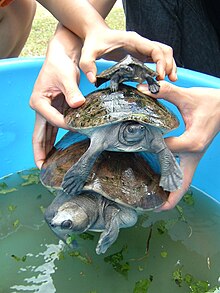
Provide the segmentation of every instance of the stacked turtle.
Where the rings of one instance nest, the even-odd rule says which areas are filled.
[[[96,250],[97,254],[104,253],[117,239],[120,228],[133,226],[137,222],[138,213],[158,208],[167,200],[168,193],[179,188],[182,183],[182,173],[176,160],[164,142],[163,134],[179,126],[178,119],[166,108],[156,100],[140,92],[135,88],[121,83],[127,81],[148,82],[150,91],[154,93],[159,92],[159,85],[154,78],[157,74],[140,61],[129,55],[112,67],[102,72],[97,78],[97,87],[110,79],[110,86],[93,92],[87,95],[84,105],[76,109],[69,108],[65,114],[66,122],[72,131],[68,132],[54,148],[50,153],[42,168],[41,175],[41,181],[46,186],[57,190],[57,196],[46,211],[45,216],[47,222],[51,228],[64,242],[71,233],[82,233],[88,230],[102,231]],[[159,175],[155,169],[155,165],[159,165]]]

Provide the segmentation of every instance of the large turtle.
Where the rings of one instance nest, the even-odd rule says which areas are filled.
[[[182,183],[182,174],[179,165],[171,152],[167,147],[164,141],[163,134],[179,126],[179,122],[172,112],[171,112],[156,100],[140,92],[136,88],[121,84],[116,92],[112,92],[109,88],[98,90],[87,95],[86,101],[80,108],[74,109],[72,108],[68,109],[65,115],[65,120],[70,129],[81,133],[90,137],[90,145],[88,149],[70,169],[66,172],[62,185],[63,189],[69,194],[75,195],[81,192],[94,163],[101,153],[105,150],[124,152],[137,152],[144,151],[157,154],[160,163],[161,171],[160,185],[164,190],[173,191],[179,188]]]
[[[157,72],[154,71],[144,64],[144,63],[128,54],[126,57],[111,67],[103,71],[98,75],[96,77],[96,81],[95,85],[98,87],[105,82],[110,80],[110,87],[112,91],[117,91],[119,83],[126,81],[135,81],[141,83],[147,81],[150,91],[155,94],[159,92],[160,86],[154,78],[158,76]]]
[[[137,222],[138,213],[155,209],[161,206],[167,200],[168,194],[159,185],[159,176],[153,169],[156,165],[151,157],[151,168],[144,154],[138,153],[103,152],[93,166],[92,171],[80,195],[73,197],[65,193],[61,187],[62,179],[67,170],[79,159],[89,146],[89,139],[77,133],[68,132],[61,140],[50,153],[42,167],[40,177],[41,181],[47,188],[57,190],[57,195],[52,203],[47,209],[45,213],[45,218],[50,227],[58,237],[65,241],[71,233],[81,233],[88,230],[97,231],[102,231],[96,250],[97,254],[104,253],[107,249],[118,237],[119,229],[132,226]]]

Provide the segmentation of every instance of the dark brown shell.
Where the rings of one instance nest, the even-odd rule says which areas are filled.
[[[179,122],[176,116],[159,102],[155,99],[142,93],[133,87],[121,84],[117,92],[113,92],[108,88],[95,91],[86,96],[86,102],[80,107],[76,109],[70,108],[65,112],[65,121],[72,129],[80,131],[82,133],[86,130],[129,120],[136,121],[140,123],[154,126],[159,128],[164,133],[179,127]]]
[[[152,210],[162,205],[167,200],[168,194],[159,185],[160,176],[153,171],[140,153],[111,152],[105,151],[100,155],[93,168],[89,178],[84,187],[84,190],[92,190],[116,202],[133,208],[140,211]],[[41,182],[47,187],[58,189],[60,188],[64,175],[71,167],[82,155],[87,149],[89,145],[89,140],[87,139],[73,144],[64,149],[63,148],[57,149],[54,148],[43,165],[41,172]]]

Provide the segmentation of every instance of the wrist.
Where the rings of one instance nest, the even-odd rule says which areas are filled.
[[[59,23],[56,30],[54,35],[49,44],[50,47],[55,46],[56,48],[55,52],[58,54],[57,52],[62,51],[64,51],[72,61],[78,64],[81,53],[82,43],[81,39],[69,30],[66,27]]]

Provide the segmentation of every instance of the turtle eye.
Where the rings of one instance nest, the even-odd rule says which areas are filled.
[[[128,72],[132,72],[133,70],[133,68],[129,66],[127,67],[126,68],[127,73]]]
[[[133,125],[130,125],[130,127],[129,125],[127,129],[129,133],[134,133],[135,127],[134,129]]]
[[[70,220],[66,220],[62,222],[61,225],[61,229],[70,229],[72,226],[72,221]]]

